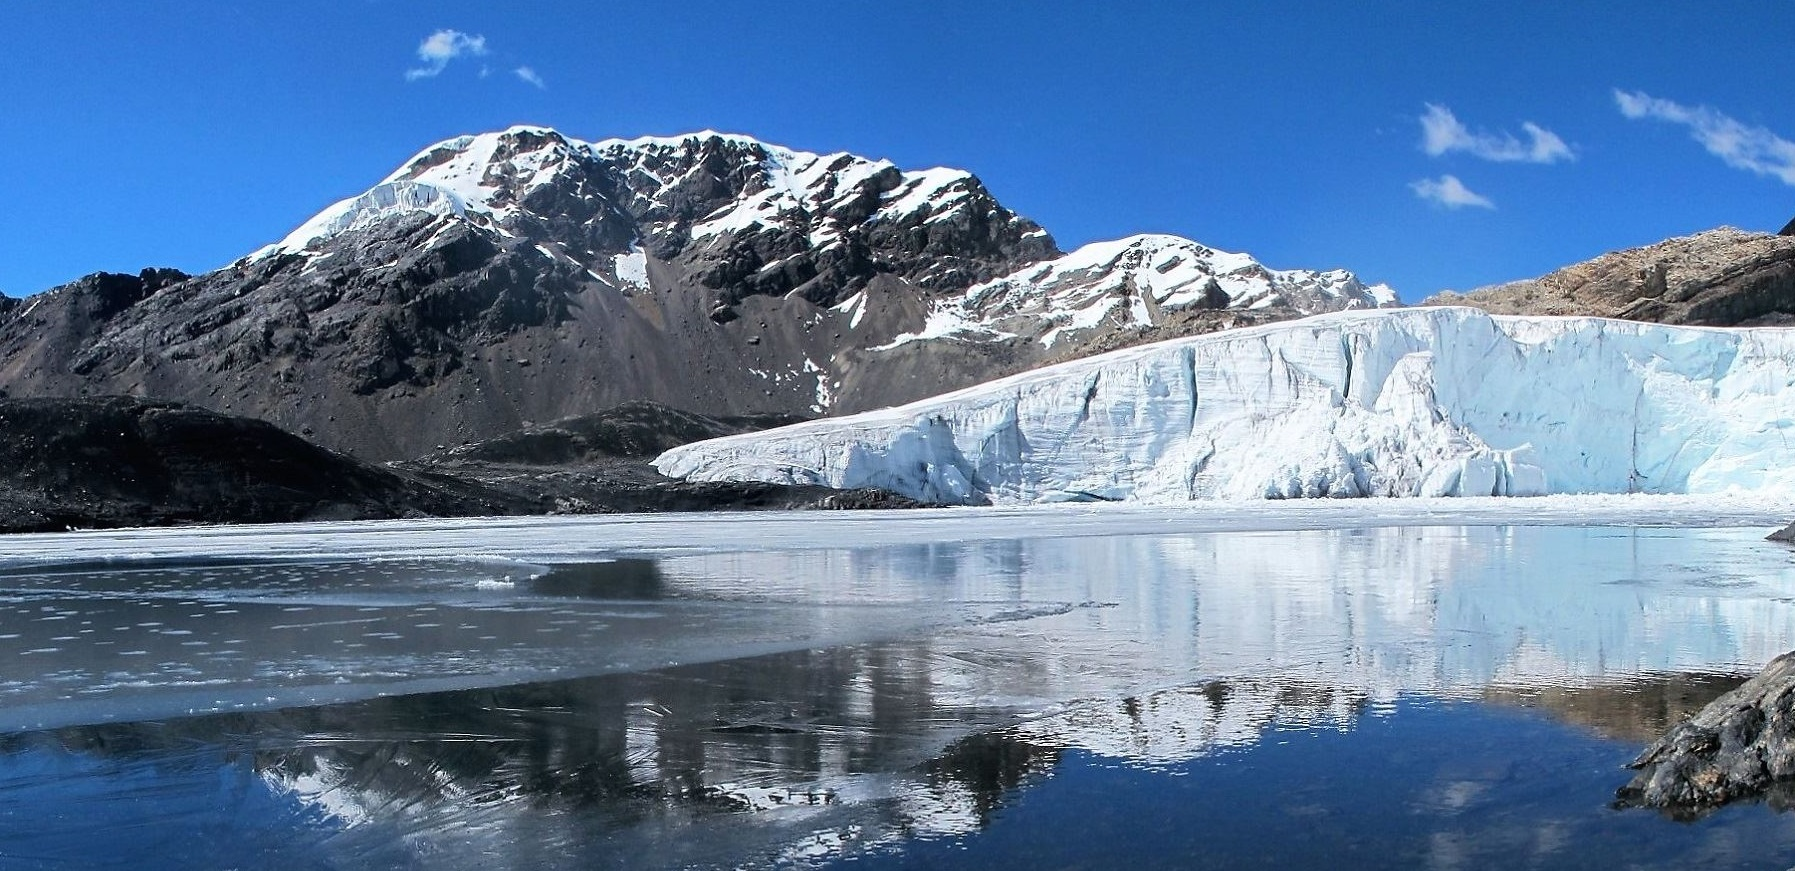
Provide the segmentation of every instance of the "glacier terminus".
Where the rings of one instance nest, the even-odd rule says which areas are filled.
[[[1788,488],[1795,477],[1795,334],[1786,330],[1682,327],[1585,317],[1495,316],[1468,307],[1349,310],[1265,326],[1139,346],[1037,370],[903,406],[681,446],[655,460],[665,474],[699,480],[753,480],[887,488],[921,500],[953,504],[1017,504],[1074,501],[1176,502],[1200,499],[1395,496],[1524,496],[1573,493],[1710,493]]]

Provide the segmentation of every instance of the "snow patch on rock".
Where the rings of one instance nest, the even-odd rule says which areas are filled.
[[[647,270],[646,253],[638,246],[633,246],[627,253],[617,255],[613,258],[615,275],[623,285],[639,290],[646,290],[650,288]]]

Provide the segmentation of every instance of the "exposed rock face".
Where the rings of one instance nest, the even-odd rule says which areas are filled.
[[[1639,773],[1616,794],[1618,804],[1661,808],[1682,815],[1694,815],[1735,800],[1763,797],[1779,808],[1795,806],[1795,651],[1775,658],[1759,675],[1718,698],[1647,748],[1631,765]]]
[[[1496,314],[1589,315],[1676,324],[1720,326],[1778,325],[1795,320],[1795,236],[1746,232],[1731,228],[1722,228],[1605,255],[1555,271],[1540,278],[1487,287],[1464,294],[1446,292],[1425,300],[1423,305],[1471,305]]]
[[[280,241],[208,275],[93,276],[17,303],[0,303],[0,389],[14,396],[132,395],[167,398],[269,421],[365,459],[406,458],[638,398],[714,415],[769,414],[812,416],[884,406],[987,380],[1095,346],[1114,346],[1227,323],[1216,311],[1252,309],[1253,317],[1370,304],[1382,297],[1345,273],[1280,272],[1173,237],[1142,237],[1061,255],[1045,230],[1001,205],[970,173],[948,169],[912,171],[849,154],[809,154],[720,133],[584,143],[543,128],[519,127],[432,145],[371,189],[328,208]],[[1047,306],[1029,298],[1051,278]]]

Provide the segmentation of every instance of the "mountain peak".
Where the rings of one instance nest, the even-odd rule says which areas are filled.
[[[635,399],[651,399],[709,414],[829,414],[905,401],[1097,349],[1282,318],[1303,311],[1376,303],[1349,272],[1281,271],[1171,235],[1139,235],[1062,254],[1044,229],[1002,205],[973,173],[946,167],[906,170],[885,159],[798,150],[717,131],[588,142],[543,126],[521,125],[434,142],[364,191],[337,202],[252,258],[154,292],[66,294],[35,309],[0,310],[0,384],[23,395],[142,391],[307,428],[331,446],[386,460]]]
[[[842,152],[821,154],[772,145],[748,136],[707,130],[683,135],[581,141],[544,126],[518,125],[499,131],[454,137],[425,148],[370,190],[334,204],[250,259],[282,254],[320,257],[338,236],[421,215],[429,225],[461,223],[502,247],[528,243],[603,284],[645,286],[638,250],[664,260],[702,249],[695,263],[701,284],[723,290],[714,305],[722,317],[744,296],[797,291],[830,306],[881,272],[895,272],[922,288],[955,290],[1002,273],[994,264],[1012,267],[1058,254],[1045,230],[1002,207],[976,177],[964,170],[937,168],[905,172],[891,162]]]

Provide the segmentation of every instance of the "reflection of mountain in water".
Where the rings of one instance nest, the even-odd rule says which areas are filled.
[[[203,780],[215,769],[243,768],[306,811],[297,818],[327,817],[335,833],[315,844],[297,832],[290,847],[392,867],[706,865],[850,855],[913,839],[955,836],[981,831],[1018,790],[1055,769],[1064,750],[1076,750],[1139,765],[1171,766],[1220,751],[1249,749],[1274,729],[1352,730],[1361,717],[1386,713],[1361,691],[1293,679],[1213,681],[1123,698],[1073,703],[1052,714],[1005,726],[1015,712],[959,706],[953,689],[935,692],[940,672],[965,667],[957,652],[922,643],[892,643],[772,656],[639,674],[494,689],[398,697],[341,705],[127,725],[106,725],[11,737],[0,743],[12,769],[33,769],[27,758],[72,753],[104,760],[119,774],[185,765]],[[1497,700],[1536,703],[1623,734],[1658,727],[1665,698],[1691,699],[1718,690],[1713,675],[1660,675],[1635,685],[1542,688],[1529,698],[1492,690]],[[0,784],[16,798],[20,783]]]
[[[326,845],[365,864],[401,866],[425,854],[431,867],[488,866],[496,855],[515,855],[517,867],[538,867],[541,853],[559,864],[610,866],[627,846],[666,857],[665,865],[705,864],[821,847],[805,839],[819,831],[843,832],[826,852],[906,834],[955,834],[977,830],[1014,786],[1054,763],[1055,752],[975,733],[1006,722],[1013,712],[943,706],[931,691],[931,665],[939,654],[926,643],[877,645],[778,655],[649,673],[491,689],[386,698],[340,705],[14,735],[0,742],[9,770],[31,769],[31,758],[73,754],[105,760],[115,775],[169,766],[172,759],[195,771],[247,766],[275,791],[329,817],[340,831]],[[0,792],[15,797],[31,785],[7,775]],[[702,821],[702,836],[667,838]]]
[[[1005,733],[1038,746],[1080,750],[1148,766],[1179,763],[1227,749],[1253,745],[1272,727],[1350,729],[1367,707],[1367,697],[1356,691],[1306,683],[1299,678],[1288,681],[1217,681],[1120,699],[1079,704],[1049,717],[1028,721]]]
[[[1750,675],[1693,672],[1673,674],[1655,674],[1583,686],[1542,685],[1525,687],[1493,685],[1484,692],[1484,699],[1494,703],[1539,708],[1566,722],[1587,727],[1603,737],[1643,745],[1658,739],[1666,730],[1702,709],[1711,701],[1743,683]]]

